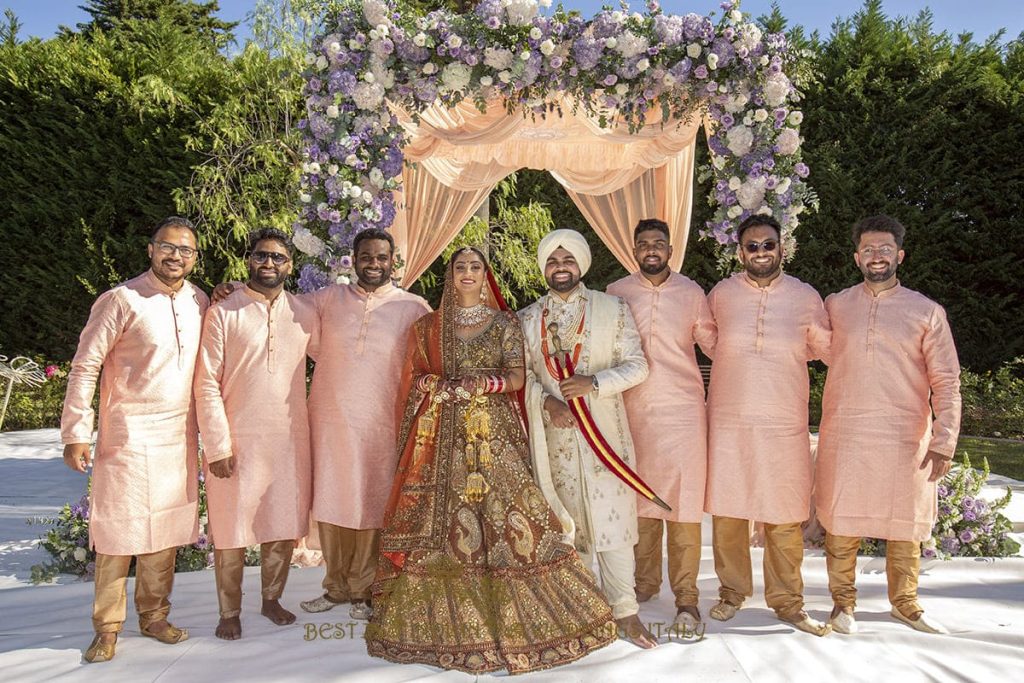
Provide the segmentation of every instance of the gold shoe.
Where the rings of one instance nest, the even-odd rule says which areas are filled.
[[[99,663],[109,661],[115,656],[116,644],[116,634],[114,641],[109,643],[105,643],[101,641],[101,634],[96,634],[92,642],[83,655],[83,659],[89,663]]]
[[[180,629],[168,623],[167,627],[163,630],[155,633],[149,631],[145,628],[140,627],[140,631],[144,636],[156,639],[160,642],[167,644],[176,644],[188,639],[189,635],[187,629]]]
[[[820,637],[826,636],[832,632],[832,628],[831,624],[823,623],[810,617],[805,611],[802,610],[793,615],[777,615],[780,620],[793,626],[801,631]]]
[[[709,613],[711,617],[719,621],[727,621],[733,618],[738,610],[740,606],[733,605],[724,600],[720,600],[716,605],[712,607]]]

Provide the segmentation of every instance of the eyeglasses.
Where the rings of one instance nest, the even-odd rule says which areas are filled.
[[[766,252],[772,252],[778,247],[778,241],[770,239],[760,242],[748,242],[743,245],[744,250],[749,254],[756,254],[762,249]]]
[[[875,255],[884,257],[888,257],[894,254],[896,250],[890,246],[872,247],[868,246],[859,250],[859,252],[862,256],[870,258]]]
[[[163,255],[170,256],[178,253],[184,259],[190,259],[198,254],[198,250],[189,246],[177,245],[163,241],[151,241],[155,248]]]
[[[260,264],[264,263],[269,260],[273,262],[273,264],[279,266],[284,264],[290,260],[289,256],[278,252],[256,251],[251,254],[251,258],[255,263]]]

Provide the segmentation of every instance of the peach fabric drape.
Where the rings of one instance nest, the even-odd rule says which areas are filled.
[[[469,101],[448,109],[435,104],[416,121],[397,107],[394,111],[409,138],[404,148],[403,193],[396,195],[397,214],[392,230],[405,261],[402,280],[406,286],[415,280],[454,238],[500,180],[520,168],[547,170],[563,185],[588,221],[619,261],[632,272],[637,268],[631,255],[633,227],[640,218],[661,218],[669,224],[675,249],[670,263],[675,270],[681,266],[688,234],[691,209],[695,136],[703,118],[697,113],[685,121],[662,122],[660,111],[650,111],[646,126],[631,134],[625,126],[602,128],[598,119],[573,109],[573,103],[565,97],[554,101],[555,110],[542,119],[517,111],[509,114],[502,103],[494,102],[482,113]]]

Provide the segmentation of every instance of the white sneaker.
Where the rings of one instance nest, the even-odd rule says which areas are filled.
[[[898,620],[921,632],[933,634],[949,634],[949,631],[941,624],[926,617],[924,612],[921,613],[917,620],[912,620],[901,613],[897,608],[893,607],[891,611],[891,615]]]
[[[854,611],[852,607],[845,607],[835,616],[830,618],[829,622],[833,630],[839,633],[849,635],[856,634],[859,630],[859,626],[854,615]]]

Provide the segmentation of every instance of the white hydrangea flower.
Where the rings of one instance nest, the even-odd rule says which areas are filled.
[[[742,21],[743,16],[741,10],[733,9],[729,15],[730,19],[734,22],[738,22]]]
[[[788,191],[790,187],[791,183],[791,179],[787,177],[781,180],[774,190],[777,195],[781,195]]]
[[[632,31],[628,30],[622,34],[617,42],[616,50],[626,59],[630,59],[646,52],[650,46],[648,40],[644,37],[635,35]]]
[[[687,45],[686,51],[688,58],[695,59],[699,57],[702,51],[702,47],[696,43],[691,43]]]
[[[378,83],[369,83],[363,82],[356,85],[352,93],[353,100],[358,108],[366,110],[375,110],[382,104],[385,93],[384,87]]]
[[[370,25],[376,26],[380,24],[390,24],[391,21],[387,5],[380,0],[363,0],[363,13]]]
[[[776,140],[776,148],[779,153],[783,155],[792,155],[800,148],[800,137],[796,130],[789,128],[784,128],[779,134]]]
[[[750,99],[744,93],[738,93],[728,98],[724,106],[725,106],[726,111],[735,114],[743,110]]]
[[[762,32],[759,27],[752,23],[746,23],[739,30],[739,38],[735,44],[737,50],[741,49],[745,49],[749,52],[753,51],[761,41],[762,37]]]
[[[510,68],[514,60],[514,56],[512,52],[503,48],[495,48],[489,47],[484,49],[484,64],[497,71]]]
[[[729,189],[735,191],[739,189],[742,185],[742,180],[737,176],[731,176],[728,182]]]
[[[709,69],[713,70],[717,69],[719,58],[717,54],[713,53],[709,53],[707,57],[707,65]]]
[[[365,72],[362,77],[364,81],[370,83],[374,83],[376,80],[376,78],[372,72]]]
[[[758,215],[765,215],[770,216],[772,213],[771,208],[767,204],[763,204],[755,213]]]
[[[462,91],[466,90],[471,80],[472,70],[469,66],[460,62],[452,62],[445,67],[441,75],[441,79],[445,89],[451,91]]]
[[[614,37],[610,37],[604,40],[604,44],[607,49],[615,49],[618,45],[618,40]]]
[[[511,24],[517,26],[525,26],[529,25],[539,12],[538,7],[537,0],[506,0],[506,14]]]
[[[330,164],[327,169],[328,175],[331,176],[336,176],[340,169],[337,164]]]
[[[493,78],[489,76],[483,76],[480,80],[480,85],[484,87],[490,87],[493,83]]]
[[[498,77],[500,81],[507,84],[511,81],[512,77],[511,72],[507,70],[503,70],[498,73]]]
[[[753,133],[749,127],[743,124],[732,127],[726,134],[727,146],[735,156],[740,157],[748,153],[752,147],[754,138]]]
[[[773,73],[767,80],[764,86],[763,92],[765,100],[768,105],[773,107],[778,106],[784,103],[790,91],[791,84],[788,78],[782,73]]]
[[[546,56],[550,56],[554,52],[555,48],[554,42],[550,39],[546,39],[540,44],[539,48],[542,54]]]
[[[304,227],[299,227],[294,232],[292,239],[296,248],[303,253],[310,256],[318,257],[325,251],[326,247],[325,242],[315,235],[308,229]]]
[[[766,189],[766,178],[762,177],[756,178],[749,178],[736,192],[737,199],[740,206],[745,209],[752,211],[759,207],[763,203]]]

